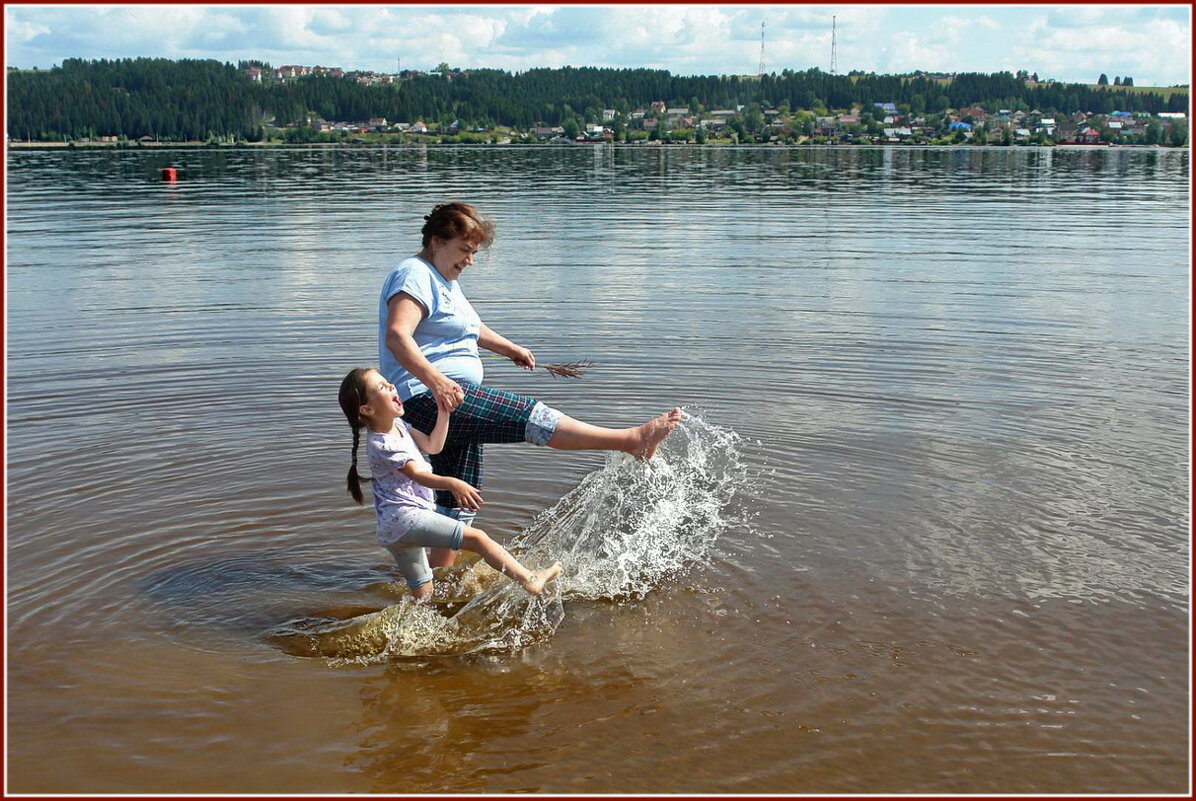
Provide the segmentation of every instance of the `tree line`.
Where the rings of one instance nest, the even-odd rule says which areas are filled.
[[[489,129],[501,125],[527,130],[530,126],[600,121],[604,108],[625,114],[658,101],[697,113],[749,105],[820,111],[883,103],[908,104],[913,115],[977,105],[992,111],[1002,108],[1050,113],[1133,111],[1187,111],[1187,91],[1170,94],[1116,87],[1034,82],[1024,73],[961,73],[947,79],[919,73],[904,76],[857,73],[835,76],[815,68],[753,76],[675,76],[665,70],[576,67],[530,69],[515,73],[494,69],[477,69],[448,76],[423,74],[389,85],[366,85],[347,78],[311,76],[285,81],[253,82],[239,65],[213,60],[140,58],[111,60],[68,59],[51,70],[8,70],[8,134],[11,139],[43,141],[103,136],[173,140],[201,140],[230,134],[253,141],[261,139],[265,121],[281,127],[317,116],[330,121],[363,121],[373,117]]]

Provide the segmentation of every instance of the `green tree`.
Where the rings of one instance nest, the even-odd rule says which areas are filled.
[[[744,128],[747,132],[755,134],[761,132],[764,127],[765,119],[759,104],[753,103],[746,106],[742,115]]]
[[[1097,84],[1099,86],[1108,86],[1109,82],[1106,74],[1101,73],[1098,79]]]
[[[1145,135],[1145,143],[1150,145],[1161,144],[1164,136],[1164,129],[1158,119],[1152,119],[1146,124]]]
[[[871,108],[874,102],[892,102],[918,116],[932,116],[950,108],[968,107],[1035,109],[1062,116],[1081,110],[1099,114],[1113,111],[1187,111],[1189,92],[1133,92],[1131,76],[1122,76],[1118,87],[1019,80],[1020,73],[958,73],[944,83],[919,75],[901,77],[856,71],[852,76],[832,76],[817,69],[791,70],[745,81],[735,76],[675,76],[663,70],[596,68],[537,68],[518,73],[490,69],[471,70],[450,80],[420,74],[395,86],[370,86],[324,76],[255,83],[244,74],[245,65],[222,64],[213,60],[134,59],[98,60],[69,59],[51,70],[13,70],[8,73],[7,130],[10,139],[55,141],[78,136],[153,136],[162,141],[205,140],[209,131],[249,138],[264,121],[273,121],[266,136],[303,119],[310,108],[326,119],[361,120],[376,116],[392,121],[446,123],[459,119],[468,128],[501,125],[525,130],[535,124],[560,125],[582,108],[590,114],[607,107],[627,112],[666,97],[673,106],[721,108],[774,106],[826,114],[828,109]]]
[[[315,142],[317,138],[317,131],[309,126],[299,126],[286,129],[283,135],[283,140],[289,144],[302,144]]]
[[[814,130],[815,118],[812,114],[804,111],[799,111],[794,116],[793,126],[796,132],[805,136],[811,136]]]
[[[1188,127],[1186,121],[1180,120],[1173,120],[1170,129],[1168,137],[1169,144],[1173,147],[1183,147],[1187,142]]]

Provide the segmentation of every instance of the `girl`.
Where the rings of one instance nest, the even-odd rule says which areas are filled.
[[[357,453],[362,428],[368,427],[366,446],[372,477],[373,492],[377,521],[377,540],[393,555],[417,602],[426,601],[433,592],[432,574],[425,548],[465,549],[478,553],[490,566],[515,580],[530,594],[539,595],[546,583],[562,571],[559,561],[543,571],[531,572],[483,531],[436,512],[431,490],[448,491],[460,507],[476,511],[483,500],[476,489],[460,479],[434,474],[420,452],[436,455],[444,446],[451,412],[443,405],[439,405],[436,423],[427,435],[398,421],[405,412],[396,390],[375,368],[355,368],[343,379],[339,394],[340,405],[353,431],[353,455],[347,478],[348,492],[361,505],[363,499],[357,467]]]

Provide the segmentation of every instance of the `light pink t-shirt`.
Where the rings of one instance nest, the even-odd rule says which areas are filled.
[[[398,541],[410,528],[414,518],[435,509],[434,494],[432,490],[412,480],[401,472],[401,468],[413,460],[430,470],[430,466],[414,442],[408,425],[400,420],[388,434],[382,434],[371,431],[367,433],[366,448],[371,472],[374,501],[377,514],[377,541],[384,544]]]

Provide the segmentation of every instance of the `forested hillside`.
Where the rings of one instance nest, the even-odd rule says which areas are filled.
[[[68,61],[50,70],[8,70],[8,134],[11,139],[49,140],[103,136],[156,137],[165,140],[201,140],[213,135],[233,134],[244,139],[261,139],[264,121],[280,126],[302,120],[310,111],[327,120],[362,120],[381,116],[393,121],[459,122],[470,127],[558,125],[572,119],[582,123],[600,121],[602,108],[628,112],[657,100],[698,111],[752,104],[793,109],[841,109],[880,102],[907,103],[915,114],[975,105],[1059,113],[1127,111],[1187,111],[1187,91],[1170,94],[1127,88],[1032,82],[1020,74],[957,74],[947,81],[929,76],[831,75],[816,69],[759,76],[675,76],[664,70],[593,68],[534,69],[519,73],[488,69],[469,70],[451,77],[425,73],[390,85],[366,85],[347,78],[312,76],[277,82],[254,83],[239,66],[212,60],[137,59]]]

